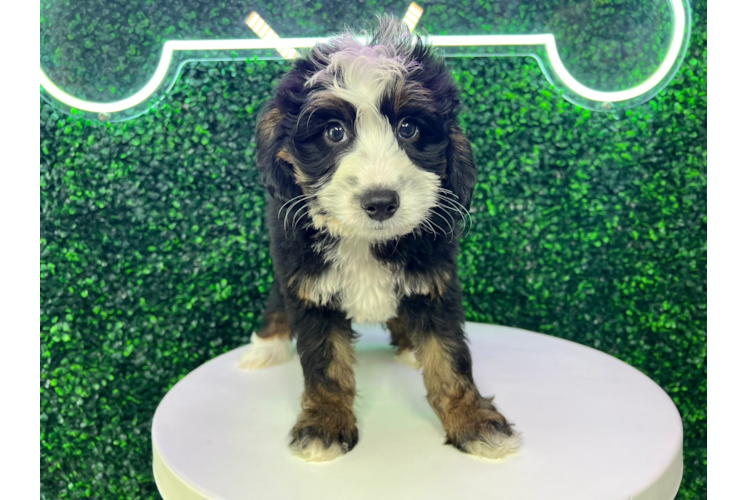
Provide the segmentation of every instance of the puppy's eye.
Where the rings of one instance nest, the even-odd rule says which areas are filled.
[[[406,139],[412,139],[416,134],[418,130],[417,126],[412,122],[407,120],[403,120],[400,124],[398,130],[398,134],[401,138]]]
[[[341,124],[337,123],[331,123],[327,128],[326,132],[327,138],[331,141],[335,143],[339,143],[343,142],[347,139],[347,135],[344,129]]]

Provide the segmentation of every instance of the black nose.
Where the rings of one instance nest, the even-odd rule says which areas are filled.
[[[399,199],[396,191],[386,190],[381,190],[377,191],[370,191],[364,194],[361,199],[361,207],[365,210],[369,217],[375,220],[383,221],[392,217],[399,207]]]

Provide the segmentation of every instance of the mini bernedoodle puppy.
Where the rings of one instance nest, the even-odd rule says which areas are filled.
[[[457,223],[467,214],[477,176],[470,144],[456,118],[459,90],[443,59],[399,21],[383,16],[368,43],[350,33],[338,36],[296,59],[263,112],[256,128],[257,164],[269,195],[268,212],[274,279],[262,323],[240,365],[249,370],[288,361],[292,356],[291,337],[295,337],[305,380],[301,414],[291,432],[291,447],[298,456],[310,461],[328,461],[352,450],[359,440],[353,404],[356,393],[353,368],[354,356],[352,323],[386,323],[399,356],[422,370],[428,400],[443,424],[449,444],[464,452],[497,459],[517,450],[520,437],[487,397],[481,395],[472,377],[471,357],[464,333],[464,314],[457,270]]]

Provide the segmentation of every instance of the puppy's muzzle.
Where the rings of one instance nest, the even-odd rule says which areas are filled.
[[[399,198],[397,192],[390,190],[373,190],[365,193],[361,198],[361,206],[370,218],[374,220],[381,221],[387,220],[393,216],[399,207]]]

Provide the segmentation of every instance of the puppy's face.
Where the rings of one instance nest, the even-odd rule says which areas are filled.
[[[309,56],[300,60],[281,83],[268,111],[258,125],[258,159],[266,185],[274,196],[285,202],[293,222],[299,219],[299,210],[310,217],[315,228],[337,237],[354,237],[377,241],[387,240],[418,230],[436,232],[433,217],[446,219],[437,209],[455,210],[467,206],[476,177],[469,143],[457,126],[454,114],[457,92],[449,70],[418,40],[411,40],[410,32],[404,26],[393,23],[375,35],[371,44],[363,45],[350,35],[345,35],[326,45],[316,47]]]

